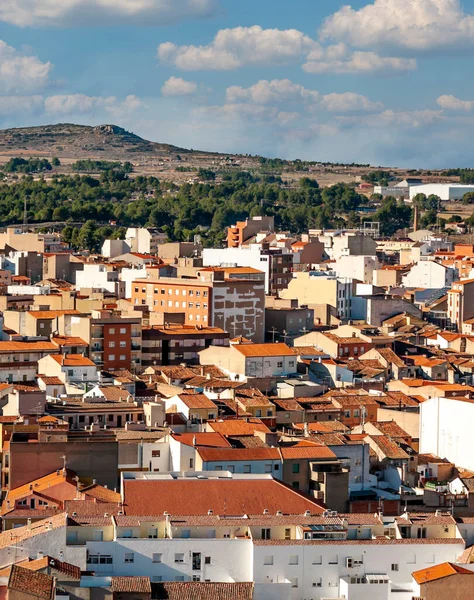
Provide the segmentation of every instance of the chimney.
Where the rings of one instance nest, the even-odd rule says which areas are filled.
[[[31,530],[31,525],[32,523],[31,518],[28,518],[27,521],[27,530]]]
[[[196,447],[197,441],[197,440],[196,436],[193,436],[193,447]]]
[[[414,220],[413,227],[415,233],[418,229],[419,210],[417,205],[415,205],[414,208]]]

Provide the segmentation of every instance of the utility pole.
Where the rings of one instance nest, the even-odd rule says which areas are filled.
[[[23,233],[27,233],[28,222],[27,209],[27,195],[25,195],[24,200],[24,205],[23,224]]]
[[[278,330],[273,326],[271,330],[270,330],[267,332],[272,334],[272,343],[276,342],[275,341],[275,336],[277,332],[278,334]]]

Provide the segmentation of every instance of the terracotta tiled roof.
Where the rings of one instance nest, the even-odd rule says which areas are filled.
[[[65,385],[65,384],[59,377],[53,376],[38,375],[38,379],[42,379],[40,380],[46,385]]]
[[[411,436],[405,431],[393,420],[391,421],[384,421],[372,422],[373,425],[382,433],[392,438],[410,438]]]
[[[129,391],[123,388],[116,386],[109,386],[105,387],[98,388],[103,397],[108,401],[121,402],[125,402],[131,399],[131,395]]]
[[[202,394],[180,394],[179,397],[184,404],[190,409],[217,409],[217,407],[213,401],[209,399],[206,395]]]
[[[247,480],[219,479],[133,480],[124,480],[124,503],[126,515],[161,515],[166,511],[171,514],[206,515],[210,509],[216,515],[262,514],[265,509],[274,514],[279,510],[288,514],[303,514],[307,509],[313,514],[321,514],[324,510],[314,501],[279,481],[270,479]]]
[[[240,461],[250,461],[279,460],[281,459],[279,451],[277,448],[268,448],[262,447],[260,448],[198,448],[198,452],[203,462]]]
[[[51,356],[55,361],[62,366],[73,367],[94,367],[95,363],[88,358],[81,355],[68,354],[67,356],[61,355],[57,355]]]
[[[94,484],[86,489],[82,489],[81,492],[90,497],[95,499],[100,502],[112,503],[121,501],[121,495],[113,490],[109,489],[97,484]]]
[[[378,348],[377,351],[386,361],[393,364],[398,367],[402,368],[406,366],[402,359],[392,350],[388,348]]]
[[[427,583],[457,574],[468,575],[474,575],[474,572],[465,568],[464,568],[452,563],[447,562],[413,572],[412,575],[415,580],[419,585]]]
[[[403,450],[393,441],[385,435],[371,435],[367,436],[380,450],[385,457],[389,459],[396,460],[409,459],[408,454]]]
[[[208,421],[208,425],[216,432],[226,436],[253,435],[256,431],[266,433],[270,433],[270,431],[266,425],[259,419],[255,418],[255,419],[242,420],[238,419],[232,419]]]
[[[34,596],[43,600],[51,600],[54,596],[55,584],[53,576],[37,572],[33,572],[29,569],[26,569],[17,565],[13,565],[11,571],[7,586],[9,590],[16,592]]]
[[[37,319],[51,319],[65,315],[77,315],[82,314],[77,310],[52,310],[50,311],[29,311],[28,314]]]
[[[51,341],[55,344],[61,347],[68,346],[83,346],[87,347],[89,345],[86,341],[79,337],[71,336],[56,336],[51,338]]]
[[[314,446],[299,447],[301,446],[285,447],[280,448],[283,460],[312,459],[335,459],[336,455],[326,446],[322,445],[312,445]]]
[[[218,433],[212,432],[205,432],[203,433],[197,432],[195,433],[173,433],[172,437],[177,441],[188,446],[204,447],[211,448],[228,448],[232,445],[227,441],[225,437]]]
[[[126,577],[119,577],[115,576],[111,578],[111,588],[113,593],[151,593],[151,586],[149,577],[138,576]]]
[[[4,341],[0,341],[0,352],[53,352],[58,350],[57,346],[49,342],[44,341],[30,342]]]
[[[74,478],[75,473],[66,469],[66,472],[59,470],[16,488],[9,490],[6,499],[11,502],[15,500],[31,494],[33,492],[41,492],[68,481],[71,485],[75,486]]]
[[[152,596],[154,600],[252,600],[254,583],[219,583],[197,582],[163,582],[163,583],[152,583]]]
[[[294,356],[293,350],[283,343],[270,343],[266,344],[236,344],[231,346],[246,357],[260,357],[271,356],[275,357],[282,356]]]

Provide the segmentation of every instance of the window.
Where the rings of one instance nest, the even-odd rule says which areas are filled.
[[[270,464],[265,464],[265,473],[272,473],[272,465]]]
[[[197,297],[201,296],[201,292],[200,291],[196,291],[196,295]]]
[[[267,540],[271,539],[271,529],[269,528],[262,528],[261,531],[261,539]]]
[[[193,308],[194,306],[193,302],[189,302],[188,304],[188,308]]]
[[[180,291],[179,293],[179,289],[176,289],[175,291],[175,295],[179,295]]]
[[[346,410],[345,412],[344,410],[344,417],[346,418],[350,418],[351,416],[351,412],[350,410]]]
[[[264,557],[264,565],[273,565],[274,563],[274,559],[273,555],[269,555]]]
[[[299,490],[299,481],[293,481],[292,483],[292,487],[295,489]]]
[[[186,303],[184,300],[182,303],[182,308],[186,308]]]
[[[295,365],[294,361],[292,360],[288,362],[289,366],[290,367],[294,367]]]
[[[103,531],[101,530],[95,530],[93,533],[93,541],[103,541]]]
[[[123,531],[123,533],[122,537],[125,538],[132,538],[133,536],[133,530],[131,529],[127,529]]]
[[[292,472],[296,474],[300,473],[300,467],[299,463],[293,463],[292,468]]]
[[[291,529],[289,528],[285,528],[285,532],[284,537],[285,540],[290,540],[291,538]]]
[[[193,575],[192,577],[192,581],[195,582],[199,582],[201,581],[201,577],[198,575]]]
[[[246,473],[251,473],[251,465],[244,465],[243,468],[243,472]]]
[[[282,361],[278,361],[277,364],[277,368],[283,368],[283,363]]]
[[[159,450],[152,450],[152,458],[159,458],[161,454],[161,451]]]
[[[169,300],[168,303],[168,307],[172,307],[173,304],[171,300]]]
[[[127,332],[126,328],[120,328],[120,334],[126,334]]]
[[[127,345],[126,341],[120,341],[120,348],[126,348],[126,344]]]
[[[178,554],[175,554],[175,558],[174,562],[177,563],[184,563],[184,554],[180,553],[176,553]]]
[[[299,559],[298,555],[291,555],[289,558],[289,565],[298,565],[299,563]]]
[[[134,553],[125,553],[124,563],[134,563]]]
[[[183,289],[182,292],[182,296],[186,296],[186,289]]]
[[[189,460],[189,468],[192,469],[194,468],[194,460],[195,459],[191,458]]]
[[[399,570],[399,564],[394,563],[396,564],[391,564],[391,571],[398,572]]]
[[[261,417],[262,415],[262,411],[259,409],[257,409],[256,412],[256,417]]]
[[[114,335],[115,333],[115,328],[109,328],[109,334]],[[144,289],[143,291],[145,291]]]
[[[227,465],[227,469],[230,473],[234,473],[235,471],[235,466],[233,465]]]
[[[189,539],[191,536],[191,530],[189,529],[182,529],[182,538]]]
[[[194,291],[193,290],[189,290],[189,296],[193,296],[194,295]]]
[[[200,309],[201,307],[200,303],[198,302],[196,302],[196,309]]]
[[[122,361],[126,361],[126,355],[120,355],[119,360]]]
[[[154,539],[158,538],[158,532],[157,528],[150,528],[148,531],[148,538],[150,539]]]
[[[210,556],[206,556],[204,562],[204,564],[209,565],[211,564],[211,558]]]
[[[152,562],[155,563],[161,563],[162,561],[162,553],[153,553],[152,556]]]
[[[113,361],[115,360],[115,356],[114,354],[110,354],[109,356],[108,354],[108,360]]]

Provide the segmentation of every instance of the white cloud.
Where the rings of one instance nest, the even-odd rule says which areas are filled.
[[[59,95],[51,96],[45,99],[44,105],[46,113],[59,115],[76,114],[85,114],[90,113],[98,109],[104,110],[115,116],[123,116],[145,106],[143,102],[134,95],[127,96],[122,102],[113,96],[107,97],[100,97],[88,96],[84,94],[72,94],[68,95]]]
[[[225,104],[221,106],[217,105],[197,108],[192,112],[196,115],[214,118],[221,118],[225,120],[240,120],[238,119],[250,120],[254,119],[261,120],[274,120],[278,114],[278,110],[273,107],[268,107],[259,105],[244,103],[238,104]]]
[[[306,55],[316,45],[313,40],[299,31],[294,29],[283,30],[275,29],[264,29],[259,26],[254,26],[220,30],[210,44],[206,46],[178,46],[169,42],[160,44],[158,48],[158,57],[161,62],[171,64],[182,70],[229,70],[249,65],[276,64],[285,64]]]
[[[340,43],[326,47],[319,46],[309,53],[307,57],[307,61],[302,67],[304,71],[318,74],[322,73],[345,74],[372,74],[376,73],[385,74],[390,74],[393,72],[401,72],[416,69],[416,60],[408,58],[384,57],[380,56],[374,52],[352,51],[344,44]]]
[[[182,78],[172,76],[165,82],[161,89],[162,95],[166,97],[187,96],[194,95],[196,92],[198,87],[195,82],[187,81]]]
[[[34,95],[30,96],[0,96],[0,116],[8,116],[18,114],[24,115],[33,113],[34,112],[41,112],[43,109],[43,96],[39,95]]]
[[[266,105],[284,103],[303,103],[310,111],[324,110],[335,112],[373,111],[382,110],[383,104],[379,102],[374,102],[362,95],[353,92],[335,93],[321,95],[318,91],[308,89],[287,79],[270,81],[261,80],[249,88],[234,86],[227,88],[226,97],[228,103],[247,103],[258,105]]]
[[[245,88],[238,86],[232,86],[227,88],[226,97],[228,102],[236,102],[249,101],[258,104],[268,104],[276,102],[293,101],[317,101],[320,95],[319,92],[307,89],[300,85],[294,83],[288,79],[280,80],[261,80],[249,88]]]
[[[35,56],[24,55],[0,39],[0,92],[31,92],[42,88],[47,85],[52,67],[50,62],[43,63]]]
[[[444,48],[458,48],[472,45],[474,41],[474,16],[464,13],[459,0],[375,0],[357,11],[350,6],[344,6],[325,21],[321,29],[321,38],[340,40],[358,48],[375,47],[398,48],[422,51]]]
[[[427,126],[432,126],[446,119],[441,110],[436,110],[396,111],[388,109],[382,112],[360,116],[340,116],[336,117],[338,122],[347,126],[360,125],[376,128],[383,128],[395,125],[411,129],[418,129]]]
[[[339,112],[343,113],[350,112],[364,112],[381,110],[384,105],[380,102],[374,102],[370,100],[365,96],[352,92],[347,92],[343,93],[333,93],[325,95],[322,98],[321,105],[329,111],[334,112]]]
[[[197,18],[209,16],[215,13],[219,0],[0,0],[0,21],[19,26],[77,26],[102,24],[109,25],[126,24],[161,25],[192,18]]]
[[[474,107],[474,101],[467,101],[459,99],[452,95],[443,95],[437,98],[437,104],[442,108],[446,110],[457,111],[471,111]]]

